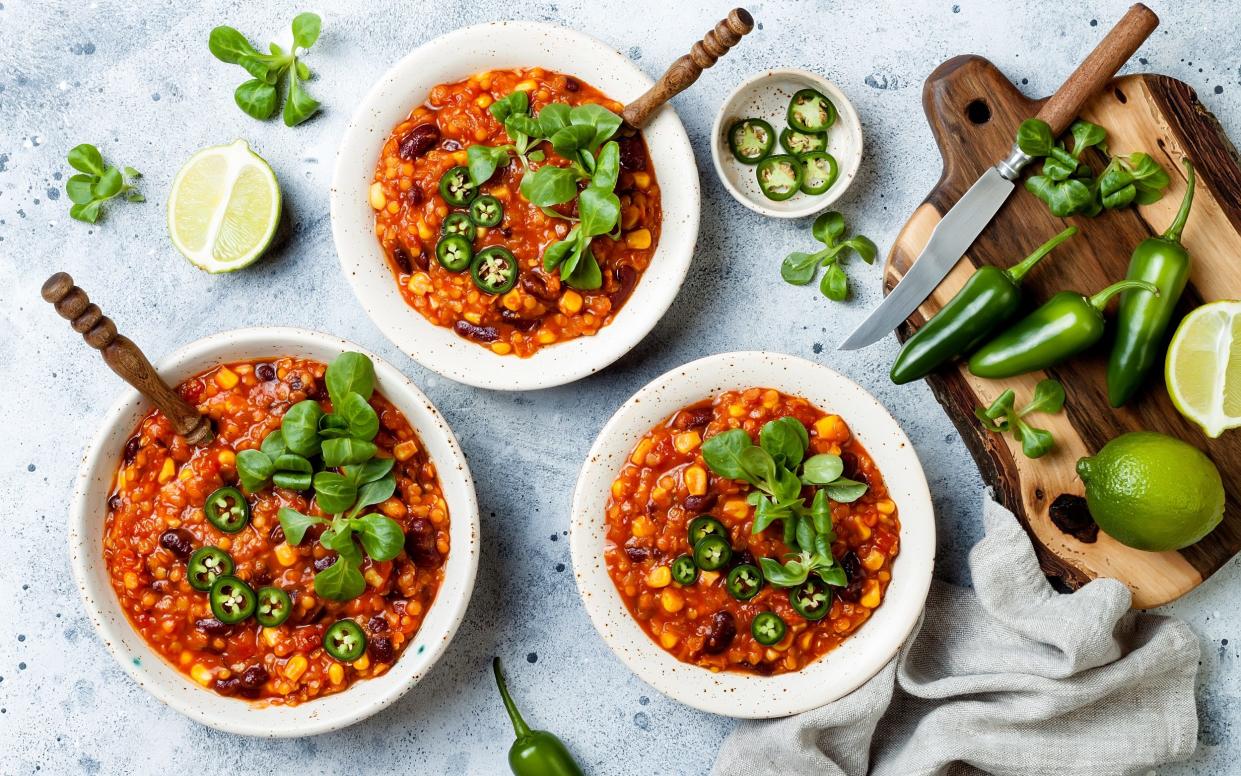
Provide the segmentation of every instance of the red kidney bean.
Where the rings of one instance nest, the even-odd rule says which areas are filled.
[[[376,614],[370,618],[367,624],[367,629],[376,634],[387,632],[390,628],[386,618],[381,614]]]
[[[458,335],[471,340],[484,343],[489,343],[494,342],[499,339],[499,333],[494,327],[476,325],[464,320],[458,320],[454,325],[454,330]]]
[[[859,461],[856,455],[850,452],[843,452],[840,456],[843,466],[843,475],[848,478],[857,480]]]
[[[197,403],[200,399],[204,391],[204,386],[201,380],[197,379],[193,379],[181,385],[178,390],[183,399],[192,405]]]
[[[632,562],[638,563],[646,561],[652,557],[652,549],[639,546],[627,546],[623,548],[626,555]]]
[[[259,690],[269,679],[269,673],[263,666],[255,664],[249,667],[240,675],[241,686],[245,689],[252,690]]]
[[[255,374],[258,379],[265,382],[271,381],[276,379],[277,375],[276,369],[270,364],[266,363],[256,365]]]
[[[406,532],[405,545],[406,554],[416,566],[426,568],[435,568],[441,564],[441,559],[436,543],[435,531],[430,521],[423,518],[416,518],[410,524]]]
[[[646,154],[644,144],[640,136],[636,135],[618,138],[620,164],[622,169],[628,171],[641,171],[646,169]]]
[[[533,296],[545,302],[553,303],[557,302],[557,291],[551,286],[551,278],[538,271],[522,273],[519,278],[519,284],[522,289]]]
[[[540,322],[538,319],[530,319],[521,317],[520,315],[506,308],[501,308],[500,315],[503,320],[519,330],[525,332],[529,332],[538,326]]]
[[[704,512],[708,511],[714,506],[718,499],[718,494],[712,492],[701,495],[691,495],[686,497],[683,503],[686,509],[693,512]]]
[[[448,139],[443,141],[442,146],[443,150],[450,152],[461,150],[462,146],[460,142],[454,139]]]
[[[227,635],[232,632],[233,627],[222,622],[212,617],[199,619],[195,621],[195,627],[210,636],[217,637],[222,637]]]
[[[140,447],[140,439],[138,436],[134,436],[127,441],[124,450],[124,461],[127,463],[131,463],[134,459]]]
[[[708,406],[684,409],[674,418],[673,427],[679,429],[697,428],[708,425],[714,416],[714,412],[712,408]]]
[[[398,155],[407,161],[412,161],[420,157],[436,145],[440,139],[440,132],[435,124],[427,123],[415,127],[406,134],[401,140],[398,147]]]
[[[569,92],[577,92],[580,87],[579,83],[573,78],[566,78],[565,89]]]
[[[110,510],[115,511],[120,507],[121,502],[120,498],[118,494],[114,494],[109,497],[107,504]]]
[[[614,312],[620,309],[631,295],[636,285],[638,277],[636,270],[628,265],[620,265],[613,270],[613,277],[617,284],[617,289],[609,295],[612,311]]]
[[[397,246],[393,251],[393,259],[400,271],[407,274],[412,273],[413,269],[409,252],[402,247]]]
[[[408,190],[406,190],[404,195],[407,202],[412,206],[419,206],[424,200],[424,193],[421,185],[417,182],[413,182]]]
[[[278,522],[269,532],[269,541],[273,544],[279,544],[285,542],[286,537],[282,526]]]
[[[230,696],[237,694],[242,688],[240,677],[234,675],[226,679],[221,678],[214,680],[213,689],[221,695]]]
[[[380,636],[370,640],[368,644],[368,651],[372,659],[379,663],[391,664],[395,656],[395,650],[391,641],[388,637]]]
[[[172,552],[179,559],[184,560],[193,552],[193,536],[188,530],[181,528],[165,530],[160,536],[159,540],[160,546]]]
[[[736,635],[736,626],[735,619],[731,612],[722,610],[717,612],[713,615],[705,633],[705,638],[702,649],[708,654],[719,654],[728,649]]]
[[[324,557],[315,559],[313,565],[316,572],[321,572],[332,566],[336,562],[337,556],[337,552],[329,551]]]
[[[836,593],[842,600],[855,603],[861,599],[863,584],[866,578],[865,570],[855,552],[851,550],[842,558],[841,564],[849,583],[846,588],[836,588]]]

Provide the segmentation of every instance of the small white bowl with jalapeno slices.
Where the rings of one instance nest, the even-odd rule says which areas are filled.
[[[726,189],[739,203],[763,215],[780,218],[800,218],[819,212],[839,200],[856,177],[863,153],[863,135],[858,115],[844,93],[831,82],[811,72],[795,69],[767,70],[743,82],[725,100],[713,125],[711,150],[715,169]]]

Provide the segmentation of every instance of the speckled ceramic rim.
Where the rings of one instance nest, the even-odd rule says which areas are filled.
[[[132,387],[110,409],[83,459],[71,509],[68,537],[72,567],[87,613],[109,651],[140,686],[188,718],[227,732],[273,738],[306,736],[340,729],[386,708],[424,677],[446,649],[461,622],[473,590],[479,556],[479,520],[473,480],[458,442],[440,413],[412,381],[377,356],[347,340],[307,330],[274,327],[230,330],[193,342],[161,361],[156,367],[165,380],[174,384],[219,364],[248,359],[293,355],[328,362],[346,349],[365,353],[374,361],[378,390],[404,413],[436,464],[449,509],[451,550],[445,567],[444,581],[416,637],[385,675],[357,683],[345,691],[292,707],[262,706],[221,696],[198,685],[152,650],[127,620],[112,589],[101,552],[107,498],[123,444],[150,406]]]
[[[392,67],[369,92],[352,116],[338,152],[331,195],[333,233],[342,268],[363,308],[388,339],[426,367],[461,383],[499,390],[531,390],[569,383],[605,368],[640,342],[668,309],[685,279],[697,237],[700,203],[698,171],[686,132],[670,106],[663,108],[643,131],[661,190],[663,221],[657,250],[633,294],[614,321],[596,334],[543,348],[529,358],[498,355],[430,322],[403,300],[374,232],[374,213],[367,198],[380,152],[392,129],[438,84],[455,81],[488,69],[539,66],[577,76],[622,103],[643,94],[653,82],[628,59],[594,38],[566,28],[531,22],[494,22],[460,29],[425,43]]]
[[[667,696],[707,712],[742,718],[769,718],[789,715],[827,704],[849,693],[871,678],[894,656],[918,622],[929,588],[935,548],[935,527],[929,491],[920,462],[908,438],[885,408],[860,386],[829,368],[792,356],[768,352],[738,352],[706,357],[665,373],[640,390],[621,407],[601,431],[581,470],[573,498],[570,541],[576,583],[592,622],[611,649],[639,677]],[[875,460],[899,509],[901,549],[884,602],[858,631],[825,656],[797,672],[768,677],[732,672],[716,673],[675,659],[650,639],[630,615],[606,570],[604,513],[611,484],[636,443],[653,426],[683,406],[728,390],[762,386],[805,397],[823,410],[839,413]]]
[[[822,211],[842,197],[856,178],[864,152],[864,137],[857,112],[843,92],[832,82],[814,73],[800,69],[784,68],[763,71],[740,84],[723,102],[713,124],[711,149],[714,168],[725,188],[741,204],[762,215],[778,218],[800,218]],[[836,157],[839,167],[838,180],[822,195],[798,195],[781,203],[764,197],[753,179],[753,167],[733,162],[726,129],[735,121],[753,115],[742,108],[758,92],[770,89],[773,84],[782,81],[798,84],[798,88],[814,88],[825,94],[837,108],[838,116],[836,124],[829,130],[829,152]],[[787,124],[783,120],[771,122],[777,134]],[[733,179],[739,175],[746,175],[744,185]],[[777,142],[775,153],[785,153]],[[835,140],[843,134],[843,141]]]

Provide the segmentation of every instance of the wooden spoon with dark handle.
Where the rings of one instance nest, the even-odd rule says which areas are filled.
[[[214,434],[209,420],[183,399],[162,380],[141,350],[128,338],[119,334],[113,321],[104,315],[99,307],[91,302],[85,292],[74,284],[70,275],[60,272],[51,276],[42,287],[41,294],[43,299],[53,304],[60,316],[71,321],[72,328],[82,335],[87,344],[101,352],[105,361],[113,371],[147,398],[171,421],[175,430],[193,445],[205,445],[212,441]]]
[[[690,53],[677,59],[650,89],[623,109],[622,116],[629,125],[639,129],[649,122],[655,111],[666,102],[696,81],[704,69],[709,68],[753,29],[754,21],[749,12],[742,8],[735,8],[698,42],[693,45]]]

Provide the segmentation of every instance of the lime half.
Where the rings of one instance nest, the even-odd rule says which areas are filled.
[[[251,264],[263,254],[275,235],[281,215],[281,195],[277,180],[270,166],[249,148],[243,139],[230,144],[205,148],[193,155],[175,176],[168,204],[168,228],[173,245],[195,266],[210,273],[231,272]]]
[[[1224,431],[1241,425],[1241,301],[1218,301],[1201,306],[1186,316],[1177,329],[1168,350],[1165,371],[1166,386],[1172,401],[1182,415],[1201,426],[1209,437],[1217,437]]]

